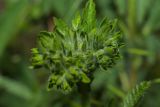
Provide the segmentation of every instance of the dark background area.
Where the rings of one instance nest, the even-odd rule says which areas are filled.
[[[52,18],[55,17],[61,18],[69,24],[76,11],[81,10],[84,6],[87,0],[0,0],[0,107],[81,107],[81,97],[76,91],[66,95],[55,90],[48,92],[46,89],[49,72],[43,69],[37,70],[29,70],[31,53],[30,49],[36,46],[36,39],[39,32],[44,30],[51,31],[54,29]],[[101,19],[106,16],[109,18],[119,18],[119,25],[123,32],[125,45],[121,52],[123,57],[114,68],[109,70],[106,72],[101,72],[95,73],[95,78],[92,84],[92,94],[93,98],[91,101],[100,107],[102,106],[107,107],[108,103],[113,103],[113,107],[117,107],[129,90],[142,81],[155,79],[160,77],[160,0],[95,0],[97,13],[97,18]],[[139,104],[139,107],[160,107],[160,85],[154,85],[148,92]]]

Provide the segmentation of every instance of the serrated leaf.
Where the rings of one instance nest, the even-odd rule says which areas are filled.
[[[44,63],[43,58],[43,56],[39,54],[33,54],[31,61],[32,59],[32,63],[33,67],[31,68],[37,68],[42,67]]]
[[[51,90],[54,86],[55,85],[57,80],[58,80],[58,76],[57,76],[53,74],[51,75],[50,76],[48,82],[48,90]]]
[[[89,0],[86,5],[83,11],[82,19],[83,17],[82,21],[83,19],[82,24],[82,26],[84,31],[88,31],[95,27],[96,25],[96,14],[95,5],[93,1],[94,0]]]
[[[48,50],[53,50],[53,41],[54,43],[53,38],[54,38],[51,34],[51,32],[47,32],[43,31],[44,32],[40,32],[39,36],[38,36],[40,44],[42,45],[43,49]]]
[[[123,105],[123,107],[135,107],[138,102],[144,94],[148,89],[149,87],[150,89],[151,83],[152,82],[143,82],[138,85],[133,89],[132,90],[129,94],[128,92],[128,94],[124,100]]]
[[[100,26],[99,33],[103,36],[108,36],[113,32],[114,32],[115,29],[116,31],[117,23],[117,19],[111,20],[109,20],[106,16],[106,19],[105,17],[101,23],[100,22]]]
[[[108,25],[107,23],[109,22],[109,19],[106,17],[101,21],[100,26],[101,27]]]
[[[62,87],[65,93],[66,92],[70,92],[71,91],[71,87],[70,86],[66,80],[63,81],[63,86]]]
[[[74,16],[76,17],[72,20],[72,26],[75,31],[77,31],[79,26],[81,22],[81,18],[80,13],[78,13]]]
[[[66,36],[67,36],[68,30],[68,28],[66,24],[63,20],[55,18],[54,17],[55,29],[57,32],[57,34],[58,32],[63,39],[65,35]]]

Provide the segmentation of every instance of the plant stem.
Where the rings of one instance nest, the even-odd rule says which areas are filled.
[[[90,87],[90,83],[88,84],[80,83],[76,84],[78,85],[78,90],[80,94],[81,98],[81,101],[82,107],[90,107],[90,98],[91,100],[90,95],[91,90]]]
[[[128,32],[129,30],[128,34],[129,38],[128,39],[130,40],[128,40],[130,44],[130,47],[135,46],[134,42],[132,41],[136,41],[133,39],[135,39],[136,33],[136,17],[137,19],[136,10],[137,6],[136,8],[137,4],[136,6],[137,2],[137,0],[128,0]],[[133,65],[134,56],[135,58],[134,54],[133,57],[131,54],[130,59],[130,63],[131,61],[130,66],[130,70],[131,68],[130,75],[130,83],[131,81],[130,85],[131,84],[130,88],[134,86],[136,82],[137,78],[136,68],[134,64]]]
[[[131,34],[128,36],[133,36],[131,37],[135,36],[136,30],[136,8],[137,4],[136,6],[137,1],[135,0],[128,0],[128,25],[130,33]]]

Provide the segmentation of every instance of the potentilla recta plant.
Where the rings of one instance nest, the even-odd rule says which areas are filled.
[[[31,57],[32,66],[31,67],[35,69],[38,68],[44,68],[50,72],[50,75],[48,81],[48,90],[55,89],[67,94],[73,90],[77,90],[83,97],[84,104],[82,104],[82,107],[90,107],[90,103],[86,100],[91,90],[91,84],[94,78],[97,78],[93,74],[96,72],[106,72],[109,68],[113,68],[117,61],[121,58],[120,54],[119,49],[124,45],[122,41],[122,35],[120,30],[116,19],[110,20],[112,19],[104,18],[100,23],[96,20],[96,16],[95,5],[93,0],[88,0],[87,4],[81,13],[77,12],[71,24],[67,25],[64,21],[60,19],[54,18],[54,24],[55,26],[53,32],[43,31],[38,36],[38,48],[32,48],[32,59]],[[152,84],[156,83],[160,83],[160,79],[150,81],[146,81],[142,82],[130,91],[122,101],[124,101],[120,104],[120,107],[135,107],[138,103],[148,88],[150,88]]]
[[[123,44],[121,41],[121,32],[118,26],[116,19],[111,20],[105,17],[100,23],[96,20],[96,16],[95,5],[93,0],[89,0],[86,5],[82,12],[77,12],[73,20],[72,21],[71,25],[67,25],[64,21],[60,19],[54,18],[54,22],[55,26],[53,32],[44,31],[39,33],[38,40],[38,48],[32,48],[32,59],[31,57],[32,64],[32,68],[39,68],[43,67],[50,72],[48,83],[48,90],[56,89],[61,91],[67,93],[75,89],[79,90],[82,86],[86,85],[90,90],[90,85],[95,77],[93,77],[93,73],[96,72],[105,71],[111,68],[115,65],[117,60],[120,59],[120,54],[119,50]]]

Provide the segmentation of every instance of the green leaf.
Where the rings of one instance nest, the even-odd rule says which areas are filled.
[[[57,89],[61,90],[61,91],[66,93],[71,91],[71,87],[67,80],[66,81],[66,77],[65,74],[61,76],[59,75],[52,74],[49,79],[48,89],[49,91],[54,88],[54,89],[58,88]]]
[[[52,74],[52,76],[51,74],[48,81],[49,83],[48,84],[48,88],[47,88],[49,91],[53,88],[56,83],[56,81],[57,81],[59,77],[56,75]]]
[[[38,54],[39,53],[38,48],[32,48],[31,51],[32,54]]]
[[[85,83],[90,83],[92,81],[90,79],[85,73],[81,72],[80,74],[82,77],[82,82]]]
[[[71,67],[69,69],[71,74],[77,76],[79,75],[78,72],[75,68]]]
[[[42,45],[43,49],[47,51],[52,50],[54,49],[53,45],[54,46],[53,42],[54,44],[54,40],[51,38],[54,38],[52,34],[50,33],[52,32],[47,32],[43,31],[42,33],[41,31],[38,37],[40,39],[38,40],[41,45]]]
[[[111,33],[116,32],[113,30],[116,30],[118,25],[117,22],[118,22],[117,19],[111,20],[106,17],[105,17],[100,24],[100,27],[99,32],[101,35],[107,37],[105,36],[110,36]]]
[[[10,79],[2,76],[0,76],[0,87],[5,89],[6,91],[22,98],[27,100],[31,100],[32,98],[33,93],[32,92],[28,87],[21,83],[17,81],[13,80]]]
[[[83,11],[82,20],[82,25],[84,32],[89,31],[95,27],[96,25],[96,14],[95,5],[93,1],[94,0],[89,0],[86,5]]]
[[[68,28],[66,24],[63,20],[55,18],[54,17],[55,26],[55,30],[60,34],[63,39],[65,35],[66,36],[67,36],[68,30]]]
[[[71,87],[70,86],[66,80],[64,80],[63,83],[62,89],[66,92],[70,92],[71,91]]]
[[[39,53],[38,49],[37,48],[33,48],[32,50],[31,48],[32,56],[31,60],[32,62],[32,66],[29,67],[32,68],[37,68],[42,67],[44,63],[43,58],[44,57],[40,54]]]
[[[76,0],[71,0],[72,4],[71,7],[70,5],[68,9],[67,7],[67,13],[64,18],[65,21],[68,22],[71,20],[73,20],[71,19],[75,16],[74,15],[77,11],[77,9],[79,9],[83,1],[84,0],[78,0],[74,1]],[[67,0],[67,2],[68,2],[68,1]]]
[[[150,53],[148,51],[140,49],[133,48],[129,48],[131,49],[128,49],[128,51],[130,54],[134,54],[144,56],[150,56]]]
[[[79,26],[81,22],[81,17],[79,13],[77,13],[75,17],[76,18],[72,20],[72,26],[75,31],[77,31]]]
[[[141,83],[134,88],[135,89],[131,89],[133,90],[129,93],[128,94],[125,98],[123,103],[123,107],[135,107],[138,102],[149,88],[151,87],[151,82],[143,82]]]

